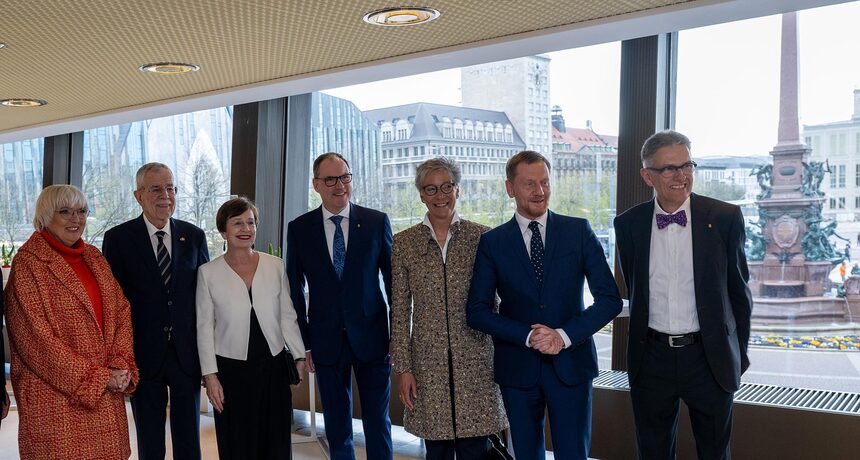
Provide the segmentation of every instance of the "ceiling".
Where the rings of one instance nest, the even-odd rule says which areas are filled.
[[[87,0],[0,0],[0,42],[7,44],[0,52],[0,98],[33,98],[47,100],[47,106],[29,109],[0,107],[0,142],[63,133],[104,125],[283,96],[344,85],[651,34],[836,2],[821,0],[500,0],[493,1],[437,0],[414,3],[438,9],[442,13],[439,19],[418,27],[376,27],[364,23],[361,16],[373,10],[399,5],[403,2],[360,0],[157,0],[135,1]],[[201,71],[183,75],[154,75],[137,71],[140,65],[168,61],[198,64]]]

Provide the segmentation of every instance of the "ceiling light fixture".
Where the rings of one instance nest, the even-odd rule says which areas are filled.
[[[10,98],[6,99],[0,99],[0,105],[11,107],[38,107],[46,105],[47,103],[46,101],[38,99],[20,98]]]
[[[145,72],[160,74],[169,74],[173,75],[178,74],[182,74],[197,71],[201,68],[195,64],[174,63],[166,62],[164,63],[160,63],[148,64],[140,66],[138,70]]]
[[[409,26],[421,24],[429,22],[439,17],[440,11],[427,7],[399,7],[379,10],[366,14],[362,19],[369,24],[383,26],[391,26],[395,27],[402,26]]]

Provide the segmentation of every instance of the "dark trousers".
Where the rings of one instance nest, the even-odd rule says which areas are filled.
[[[334,365],[322,365],[314,362],[321,400],[324,408],[324,417],[326,437],[328,442],[331,460],[355,460],[352,426],[352,373],[354,372],[360,399],[363,429],[366,442],[367,458],[374,460],[391,460],[393,456],[393,447],[391,437],[391,422],[389,416],[390,382],[390,366],[387,357],[375,362],[360,363],[355,356],[347,338],[343,339],[344,345],[338,360]]]
[[[291,392],[286,369],[286,350],[277,355],[257,360],[237,360],[216,356],[218,367],[218,378],[223,388],[225,401],[223,413],[215,413],[215,422],[219,459],[287,460],[291,458]]]
[[[426,455],[425,460],[464,460],[487,460],[490,444],[488,436],[473,437],[459,438],[448,440],[425,440]]]
[[[699,459],[730,459],[729,445],[732,421],[733,394],[726,391],[716,382],[710,369],[701,342],[679,348],[672,348],[668,345],[650,339],[644,344],[645,350],[640,370],[635,382],[631,382],[631,397],[634,414],[638,454],[640,459],[653,460],[672,459],[676,458],[677,424],[680,412],[680,401],[683,400],[688,407]]]
[[[587,460],[591,434],[591,412],[592,384],[590,380],[578,385],[567,385],[558,378],[550,357],[542,359],[538,384],[529,388],[500,387],[509,422],[514,453],[518,459],[541,460],[545,458],[544,425],[544,414],[548,409],[554,457],[567,460]]]
[[[197,460],[201,459],[199,425],[200,391],[200,376],[189,375],[181,367],[172,341],[162,368],[158,374],[145,379],[141,378],[131,401],[137,436],[138,455],[141,460],[165,460],[165,428],[169,387],[170,419],[170,428],[173,452],[173,458],[177,460]]]

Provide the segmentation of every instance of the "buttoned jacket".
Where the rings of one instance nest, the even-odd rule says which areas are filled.
[[[392,350],[396,373],[411,372],[417,380],[418,395],[414,400],[414,410],[406,409],[404,416],[406,431],[427,439],[453,439],[456,424],[456,437],[472,437],[501,431],[508,426],[498,385],[493,382],[493,345],[490,336],[470,328],[466,322],[466,305],[477,247],[481,234],[489,228],[466,220],[452,223],[452,234],[447,248],[446,261],[442,260],[441,249],[430,228],[423,224],[416,225],[395,235],[392,262],[393,284],[392,319]],[[456,421],[452,420],[452,410],[449,374],[453,372],[453,390]],[[451,352],[451,368],[448,363],[448,348]]]

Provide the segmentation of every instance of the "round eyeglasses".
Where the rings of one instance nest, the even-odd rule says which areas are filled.
[[[451,194],[455,188],[456,184],[450,182],[446,182],[439,186],[433,185],[428,185],[422,188],[423,193],[428,196],[432,196],[437,194],[440,190],[444,194]]]

